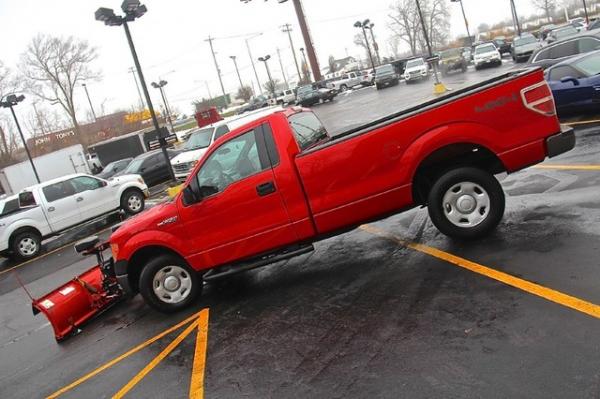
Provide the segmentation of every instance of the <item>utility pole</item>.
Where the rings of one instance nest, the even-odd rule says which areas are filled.
[[[510,0],[513,18],[516,25],[516,29],[519,37],[522,33],[521,30],[520,23],[518,17],[514,0]]]
[[[586,0],[583,0],[584,10],[586,21],[586,22],[589,26],[590,21],[589,20],[589,16],[587,6]]]
[[[239,80],[240,86],[240,88],[244,87],[243,83],[242,82],[238,67],[236,59],[236,56],[230,56],[234,64],[237,75]]]
[[[293,2],[302,34],[305,44],[307,54],[308,52],[308,57],[313,75],[313,79],[316,81],[322,80],[322,78],[316,54],[313,43],[311,38],[310,33],[306,20],[302,5],[301,0],[293,0]]]
[[[287,79],[285,73],[281,57],[280,50],[278,47],[276,50],[277,52],[281,70],[284,81],[287,89],[289,89],[289,84]]]
[[[255,66],[254,59],[251,52],[249,44],[249,40],[255,37],[262,35],[262,32],[251,37],[245,39],[247,49],[249,57],[251,61],[251,63],[258,86],[260,94],[264,94],[263,93],[261,85]],[[254,91],[253,89],[254,93],[257,93]]]
[[[464,7],[463,2],[462,0],[449,0],[452,2],[459,2],[461,7],[462,12],[466,28],[468,38],[471,46],[473,45],[473,41],[470,34],[469,26],[465,11]]]
[[[211,93],[210,88],[207,81],[205,79],[204,84],[205,82],[205,86],[209,96],[209,99],[212,100],[212,98],[213,98]]]
[[[306,55],[304,48],[300,48],[300,51],[302,55],[304,65],[306,65],[306,70],[307,74],[306,78],[310,81],[311,77],[310,76],[310,72],[308,69],[309,65],[307,60]]]
[[[374,23],[370,23],[367,28],[370,30],[372,40],[374,49],[375,51],[378,65],[381,65],[381,60],[379,52],[379,47],[374,35]]]
[[[223,95],[223,99],[227,105],[227,98],[222,79],[221,72],[218,65],[215,52],[214,53],[213,42],[214,38],[209,37],[204,41],[208,41],[209,43],[215,66],[218,76]]]
[[[86,83],[82,83],[82,85],[85,91],[92,114],[95,122],[97,121],[97,118],[91,101],[87,87]]]
[[[298,75],[299,82],[301,80],[302,80],[301,70],[300,69],[295,51],[291,34],[292,29],[290,24],[288,23],[287,23],[281,27],[283,32],[288,34],[288,36],[292,53]]]
[[[145,109],[144,108],[144,103],[143,98],[141,93],[136,75],[136,72],[134,67],[130,67],[132,68],[129,68],[129,72],[133,75],[136,87],[138,94],[139,97],[141,110]]]

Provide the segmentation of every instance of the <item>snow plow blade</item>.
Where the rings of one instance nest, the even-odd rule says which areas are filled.
[[[34,315],[42,313],[46,316],[53,328],[56,340],[59,342],[80,331],[80,327],[89,320],[108,309],[123,297],[122,291],[114,278],[113,263],[112,258],[105,262],[102,256],[102,251],[109,247],[107,243],[100,244],[98,237],[91,237],[75,244],[76,251],[85,255],[95,254],[98,259],[98,264],[92,268],[63,285],[38,299],[33,299],[32,308]]]

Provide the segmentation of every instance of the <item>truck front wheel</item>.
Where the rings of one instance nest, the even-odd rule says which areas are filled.
[[[452,238],[465,239],[474,239],[482,237],[491,232],[499,223],[503,216],[505,207],[505,196],[500,184],[493,175],[481,169],[470,167],[463,167],[446,172],[435,182],[428,196],[428,212],[433,223],[442,233]]]
[[[17,235],[11,238],[11,257],[18,261],[25,261],[37,257],[41,250],[41,238],[38,232],[30,230],[15,234]]]
[[[145,206],[144,197],[143,193],[139,190],[135,189],[129,189],[124,192],[121,198],[121,208],[126,212],[131,215],[135,215],[143,210]]]
[[[148,305],[161,312],[166,313],[173,313],[186,307],[192,303],[201,293],[203,283],[201,277],[181,259],[172,255],[162,255],[149,261],[143,269],[140,276],[139,285],[140,292]]]

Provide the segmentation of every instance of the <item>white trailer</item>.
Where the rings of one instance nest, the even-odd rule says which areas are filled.
[[[79,144],[34,158],[33,161],[39,176],[42,182],[69,174],[78,173],[90,173],[89,167],[86,161],[84,148]],[[23,188],[38,184],[28,159],[20,163],[12,165],[0,170],[0,185],[5,194],[9,195],[19,193]]]

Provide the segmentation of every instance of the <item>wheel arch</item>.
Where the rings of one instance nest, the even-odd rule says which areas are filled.
[[[151,259],[164,255],[168,255],[176,257],[187,263],[184,257],[176,251],[166,246],[157,244],[142,247],[136,250],[129,259],[127,266],[128,278],[130,286],[135,292],[139,291],[139,279],[145,264]]]

